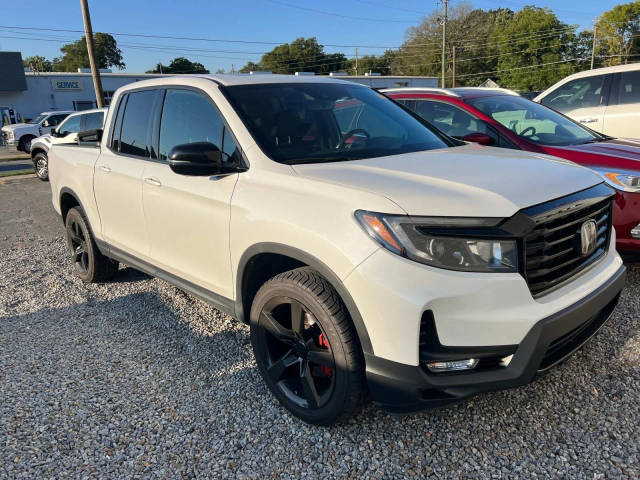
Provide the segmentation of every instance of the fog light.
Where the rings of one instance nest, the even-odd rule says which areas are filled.
[[[630,232],[632,237],[636,239],[640,239],[640,224],[638,224]]]
[[[450,361],[445,361],[429,362],[426,364],[428,369],[432,372],[437,373],[450,372],[470,370],[476,367],[478,363],[478,359],[471,358],[471,359],[460,360]]]

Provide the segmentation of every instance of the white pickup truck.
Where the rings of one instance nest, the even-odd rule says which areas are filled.
[[[28,153],[30,152],[32,140],[36,138],[49,133],[59,125],[66,117],[75,112],[71,111],[53,111],[51,112],[42,112],[34,118],[25,123],[21,123],[6,125],[1,128],[1,132],[3,139],[5,145],[16,146],[18,150]]]
[[[615,234],[611,227],[612,192],[595,174],[570,162],[524,152],[465,144],[447,137],[395,102],[364,86],[329,78],[213,75],[162,78],[138,82],[117,90],[102,130],[80,133],[80,145],[55,145],[50,149],[52,201],[65,226],[70,258],[84,282],[107,281],[124,262],[206,300],[237,319],[248,323],[257,366],[270,390],[291,413],[313,424],[331,424],[353,413],[366,397],[392,412],[408,411],[449,403],[481,392],[524,385],[574,352],[606,322],[615,307],[625,280],[625,269],[615,249]]]

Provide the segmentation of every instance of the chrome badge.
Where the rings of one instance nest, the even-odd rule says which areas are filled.
[[[581,255],[584,256],[590,255],[595,250],[597,241],[597,225],[595,220],[588,220],[582,224],[580,231],[580,237]]]

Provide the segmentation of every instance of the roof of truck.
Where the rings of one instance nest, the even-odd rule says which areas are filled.
[[[197,77],[209,79],[225,86],[253,84],[293,83],[333,83],[337,82],[353,84],[353,82],[348,82],[337,78],[324,76],[304,75],[262,74],[219,74],[214,75],[190,75],[185,77],[190,78]]]

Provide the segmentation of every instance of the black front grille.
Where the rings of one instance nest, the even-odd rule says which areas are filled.
[[[532,208],[534,215],[530,216],[536,226],[524,237],[524,274],[531,292],[534,296],[538,296],[556,287],[569,279],[604,255],[608,248],[611,230],[611,197],[594,196],[580,199],[572,199],[566,203],[556,201],[550,202],[548,210],[544,206]],[[597,227],[597,238],[595,250],[584,257],[581,252],[580,237],[581,226],[588,220],[595,220]]]

